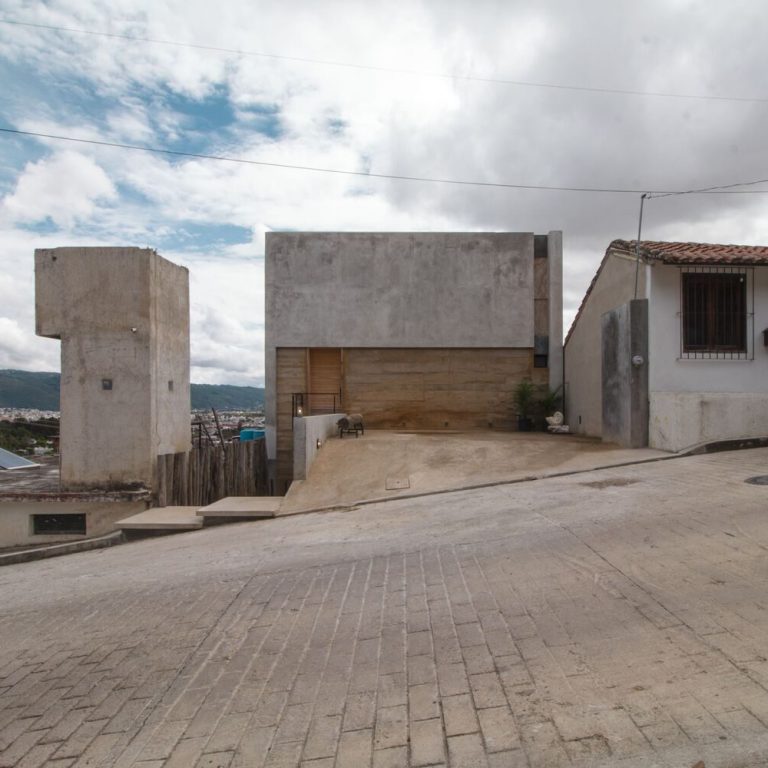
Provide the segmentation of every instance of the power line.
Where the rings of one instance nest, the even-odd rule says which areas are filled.
[[[587,193],[642,194],[649,196],[661,196],[692,194],[767,194],[768,190],[735,190],[734,187],[755,185],[763,183],[768,183],[768,179],[764,179],[684,191],[661,191],[649,192],[639,189],[521,184],[453,179],[444,178],[389,174],[318,167],[189,152],[156,147],[151,147],[58,135],[0,127],[0,133],[8,135],[18,135],[113,148],[198,159],[330,174],[382,179],[492,188]]]
[[[693,94],[584,86],[488,77],[464,74],[456,74],[371,65],[357,63],[278,54],[221,47],[133,35],[50,25],[6,19],[0,19],[0,24],[4,24],[74,34],[94,36],[128,41],[195,49],[212,52],[333,67],[452,80],[532,88],[644,97],[650,97],[710,101],[768,104],[768,98]]]

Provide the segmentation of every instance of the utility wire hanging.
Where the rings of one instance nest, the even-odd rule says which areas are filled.
[[[639,189],[627,188],[608,188],[575,186],[540,185],[482,181],[390,174],[319,167],[188,152],[157,147],[152,147],[50,134],[4,127],[0,127],[0,134],[32,137],[90,145],[182,157],[215,161],[349,176],[477,187],[584,193],[627,194],[643,194],[656,197],[689,194],[768,194],[768,189],[752,190],[739,190],[734,187],[747,186],[768,183],[768,178],[684,191],[658,191],[651,193]]]
[[[136,42],[193,49],[233,55],[255,57],[331,67],[433,78],[533,88],[645,97],[727,102],[758,103],[768,104],[768,97],[731,96],[649,91],[603,87],[571,85],[558,83],[529,81],[464,74],[456,74],[371,65],[245,50],[126,34],[42,24],[8,19],[0,19],[0,24],[54,31],[67,34],[85,35]]]

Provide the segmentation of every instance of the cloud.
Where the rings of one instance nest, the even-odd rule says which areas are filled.
[[[117,18],[106,0],[53,0],[46,4],[7,0],[5,17],[325,61],[321,64],[0,26],[0,56],[13,97],[7,120],[27,129],[263,161],[383,173],[530,184],[680,189],[765,176],[764,104],[600,93],[467,80],[459,76],[665,93],[764,97],[764,47],[754,31],[768,25],[768,5],[755,0],[718,5],[682,0],[652,0],[636,5],[608,0],[533,2],[438,0],[271,4],[257,8],[243,0],[212,6],[202,0],[125,0]],[[0,257],[2,316],[16,320],[30,350],[36,342],[31,334],[32,280],[9,259],[29,261],[33,247],[86,243],[151,245],[191,270],[193,377],[200,381],[252,383],[263,375],[263,233],[272,229],[564,231],[565,328],[611,239],[636,236],[639,196],[503,190],[373,179],[172,157],[44,140],[24,143],[39,154],[22,163],[0,142],[0,189],[9,190],[1,206],[3,234],[14,246]],[[652,199],[645,209],[645,237],[753,243],[765,241],[768,207],[763,196],[710,196]],[[47,221],[59,228],[54,236],[24,232]],[[332,65],[344,61],[361,64],[360,69]]]
[[[35,223],[49,219],[60,227],[67,227],[93,215],[100,201],[115,200],[117,191],[104,170],[90,158],[74,151],[65,150],[37,162],[28,164],[18,179],[14,191],[2,201],[2,212],[14,223]]]

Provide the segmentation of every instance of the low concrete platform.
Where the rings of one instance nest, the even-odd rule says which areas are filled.
[[[670,453],[649,449],[626,449],[591,438],[567,434],[480,431],[450,432],[366,430],[365,435],[355,440],[327,439],[312,465],[306,480],[292,484],[277,515],[354,505],[360,503],[524,480],[672,457]]]
[[[198,507],[194,506],[171,506],[167,507],[156,507],[116,522],[115,526],[119,529],[129,531],[133,530],[160,531],[167,530],[168,532],[196,530],[203,526],[203,518],[197,515]]]
[[[203,518],[216,517],[251,519],[274,518],[281,505],[282,497],[272,497],[258,496],[256,497],[227,497],[199,509],[197,514]]]

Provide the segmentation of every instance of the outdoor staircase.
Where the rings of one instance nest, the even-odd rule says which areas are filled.
[[[204,526],[223,523],[272,518],[278,515],[282,497],[227,497],[205,507],[183,506],[155,507],[116,522],[116,527],[132,537],[166,534],[200,529]]]

